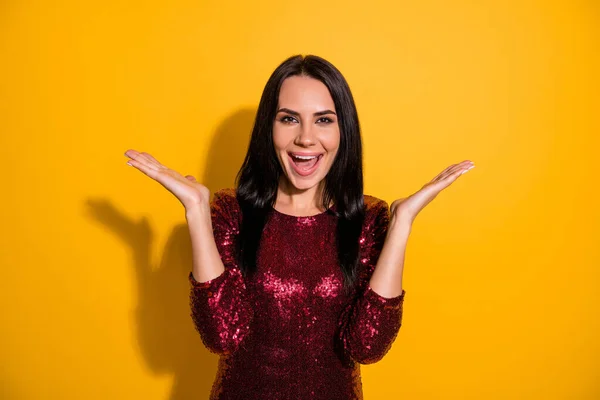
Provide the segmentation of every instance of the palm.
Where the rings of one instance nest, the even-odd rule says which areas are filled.
[[[125,155],[132,158],[127,162],[137,168],[145,174],[158,182],[179,199],[179,200],[187,210],[200,205],[208,205],[210,193],[208,188],[196,181],[194,177],[190,175],[184,176],[178,172],[163,165],[151,155],[144,152],[140,152],[130,149],[125,152]]]
[[[412,223],[420,211],[428,204],[444,189],[454,182],[460,176],[474,166],[472,162],[466,160],[458,164],[453,164],[445,169],[429,182],[424,185],[420,190],[408,197],[399,199],[392,202],[390,209],[391,215],[407,220],[410,223]]]

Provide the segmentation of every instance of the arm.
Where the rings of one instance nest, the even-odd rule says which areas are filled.
[[[366,256],[361,256],[361,263],[366,267],[359,283],[358,294],[352,303],[346,307],[340,318],[339,340],[345,353],[352,359],[361,363],[370,363],[378,361],[386,354],[395,339],[401,325],[402,315],[402,308],[405,292],[402,288],[402,277],[406,245],[412,224],[419,212],[441,192],[474,166],[471,161],[466,160],[457,164],[450,165],[419,190],[410,196],[396,200],[391,205],[391,221],[387,203],[380,200],[374,211],[375,217],[372,225],[367,221],[367,237],[363,239],[367,242]]]
[[[235,351],[249,332],[254,314],[244,280],[235,258],[235,241],[239,233],[240,211],[233,192],[217,191],[210,206],[210,218],[204,217],[201,212],[186,212],[192,242],[193,260],[193,271],[189,272],[191,316],[196,329],[199,333],[204,344],[210,351],[219,354],[228,354]]]
[[[362,364],[376,363],[388,352],[400,329],[402,318],[402,309],[405,292],[401,285],[401,280],[404,252],[398,242],[402,237],[402,230],[388,230],[390,220],[388,206],[385,201],[379,200],[367,215],[365,222],[364,243],[361,249],[359,280],[355,298],[343,311],[340,317],[338,339],[344,354],[351,359]]]

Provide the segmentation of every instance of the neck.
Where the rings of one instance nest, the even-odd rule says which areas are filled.
[[[275,204],[275,208],[279,210],[284,210],[292,214],[308,214],[316,212],[321,212],[325,211],[322,207],[321,201],[324,188],[324,180],[323,180],[313,187],[306,189],[298,189],[289,182],[285,176],[282,176],[279,183]]]

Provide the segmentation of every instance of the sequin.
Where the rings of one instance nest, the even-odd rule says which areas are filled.
[[[359,280],[352,293],[346,295],[342,289],[343,276],[337,260],[335,240],[336,216],[327,212],[308,217],[298,217],[281,213],[273,209],[266,222],[257,256],[257,273],[250,279],[243,278],[235,259],[234,245],[241,223],[241,213],[233,188],[216,191],[211,207],[213,231],[218,249],[226,269],[221,275],[201,284],[189,272],[191,317],[204,345],[211,351],[220,355],[218,370],[210,395],[211,400],[269,399],[278,400],[347,400],[363,398],[360,365],[377,362],[389,351],[400,329],[405,291],[397,297],[385,298],[373,291],[368,283],[382,248],[389,220],[389,212],[387,202],[365,194],[366,217],[360,239],[360,263]]]

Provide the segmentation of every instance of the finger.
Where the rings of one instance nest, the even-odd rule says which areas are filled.
[[[136,159],[131,159],[126,163],[138,169],[148,176],[154,179],[156,179],[156,174],[157,176],[156,170],[141,162]]]
[[[186,175],[185,178],[193,182],[196,182],[196,180],[193,176],[189,175]]]
[[[452,176],[455,180],[458,176],[460,176],[475,166],[471,164],[473,163],[468,162],[468,163],[457,166],[454,170],[450,172],[443,178],[441,179],[447,179]]]
[[[147,168],[153,169],[158,171],[159,167],[142,154],[134,150],[129,150],[125,153],[139,164],[137,165],[143,165]]]
[[[159,167],[164,167],[164,165],[163,165],[150,154],[145,152],[140,153],[143,155],[149,160],[155,164]]]
[[[147,161],[147,165],[154,165],[157,169],[159,166],[150,156],[149,158],[149,154],[145,152],[139,152],[139,158],[142,158]],[[142,160],[137,159],[140,161]]]
[[[450,169],[456,165],[457,164],[453,164],[446,168],[433,178],[432,181],[435,181],[448,171]]]
[[[442,171],[432,179],[432,182],[436,180],[444,175],[448,173],[453,173],[450,171],[455,169],[454,168],[458,167],[466,163],[473,163],[469,160],[465,160],[457,164],[453,164],[449,166]]]
[[[451,176],[453,172],[458,168],[460,168],[458,164],[453,164],[447,168],[439,174],[434,178],[433,182],[435,182],[446,179],[450,174]]]
[[[470,165],[465,169],[460,171],[460,175],[461,175],[465,173],[475,167],[474,165]]]
[[[443,173],[439,174],[439,180],[441,180],[445,179],[449,176],[453,175],[458,172],[463,172],[461,171],[466,170],[472,165],[472,161],[466,160],[458,164],[455,164],[446,169]]]

